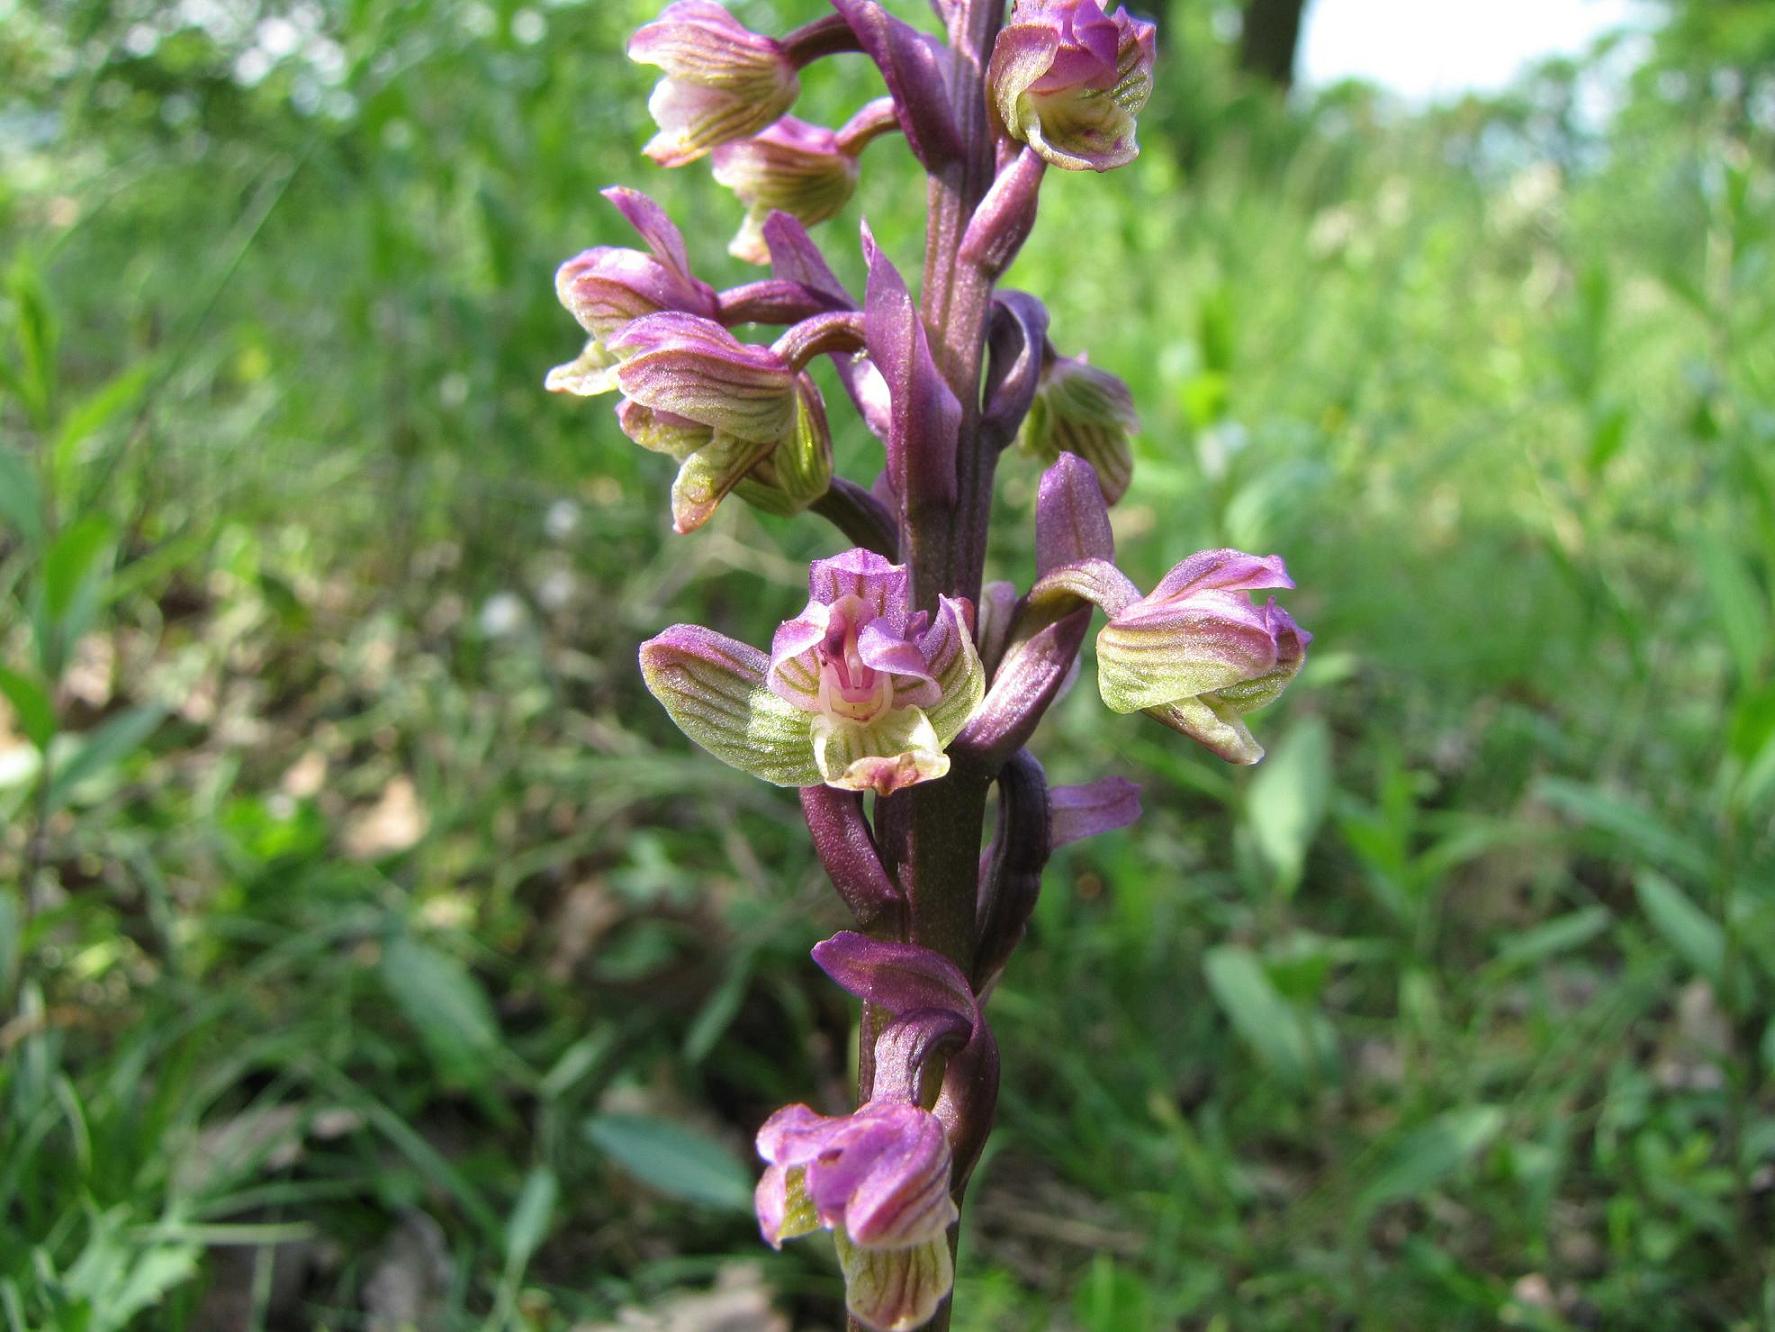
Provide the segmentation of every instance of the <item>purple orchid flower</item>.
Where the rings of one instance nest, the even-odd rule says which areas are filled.
[[[712,153],[714,179],[731,190],[747,208],[745,221],[729,247],[729,253],[747,262],[764,264],[770,257],[762,226],[773,211],[784,211],[811,225],[834,216],[852,196],[858,179],[858,159],[840,146],[838,133],[786,115],[756,136],[722,145]]]
[[[556,295],[591,337],[578,359],[550,371],[544,385],[551,391],[591,397],[615,390],[615,357],[604,341],[633,319],[664,311],[678,311],[713,319],[720,311],[717,292],[693,276],[681,233],[654,201],[638,191],[614,186],[602,192],[646,241],[647,252],[605,245],[589,249],[562,264],[556,275]]]
[[[963,603],[943,596],[936,616],[908,611],[906,570],[867,550],[855,549],[811,566],[808,607],[777,630],[769,656],[696,626],[676,626],[643,646],[640,657],[647,685],[687,735],[724,761],[780,785],[825,785],[883,795],[946,775],[951,763],[944,749],[978,705],[984,691],[982,671]]]
[[[796,68],[784,43],[749,31],[713,0],[674,0],[656,20],[635,32],[627,51],[635,62],[661,67],[665,74],[650,97],[649,110],[660,129],[643,151],[662,166],[675,167],[693,162],[719,145],[757,133],[789,110],[800,92]]]
[[[1104,171],[1127,163],[1136,156],[1135,119],[1151,94],[1156,30],[1153,24],[1132,18],[1120,9],[1110,17],[1092,0],[1017,0],[1011,19],[994,46],[987,80],[993,108],[1008,136],[1029,146],[1052,165],[1068,169]]]
[[[668,454],[681,464],[671,497],[675,531],[686,534],[705,523],[723,498],[763,466],[771,470],[756,477],[755,498],[770,493],[783,502],[775,510],[790,513],[824,494],[830,475],[830,443],[823,403],[811,379],[772,348],[743,344],[717,322],[695,315],[671,312],[645,316],[627,323],[605,343],[617,360],[613,378],[623,395],[617,418],[626,435],[646,449]]]

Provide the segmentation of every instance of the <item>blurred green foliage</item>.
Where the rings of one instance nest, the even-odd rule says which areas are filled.
[[[692,619],[762,642],[831,535],[729,507],[693,540],[668,536],[662,463],[626,444],[600,407],[549,399],[539,379],[579,341],[550,291],[555,262],[623,235],[598,186],[637,183],[674,208],[713,282],[743,276],[721,250],[738,212],[697,169],[667,176],[640,162],[647,80],[620,48],[654,4],[0,0],[0,717],[0,880],[37,886],[0,897],[0,1325],[22,1329],[596,1327],[691,1288],[831,1326],[835,1281],[817,1246],[761,1251],[746,1213],[751,1129],[783,1101],[844,1102],[850,1014],[805,951],[840,922],[788,799],[694,753],[640,690],[633,648],[667,622]],[[1147,815],[1134,831],[1065,852],[992,1009],[1006,1054],[1002,1126],[972,1194],[957,1304],[963,1329],[1765,1327],[1775,1316],[1767,1240],[1775,1221],[1775,689],[1770,594],[1775,568],[1774,30],[1762,4],[1678,5],[1628,80],[1617,52],[1548,68],[1505,97],[1408,114],[1352,87],[1281,108],[1232,76],[1215,9],[1177,0],[1139,164],[1106,178],[1057,177],[1013,281],[1051,301],[1057,341],[1127,376],[1146,417],[1134,488],[1117,516],[1124,566],[1143,583],[1198,546],[1284,551],[1301,588],[1289,605],[1318,635],[1307,676],[1256,724],[1271,760],[1237,773],[1137,718],[1106,722],[1087,680],[1047,723],[1042,752],[1061,781],[1120,771],[1144,782]],[[859,215],[905,260],[921,225],[913,173],[879,145],[855,205],[824,231],[845,273]],[[1006,460],[996,571],[1026,581],[1034,466]],[[863,95],[851,64],[809,78],[810,114],[832,121]],[[744,2],[757,28],[813,14],[813,0]],[[866,438],[844,426],[840,462],[869,479]],[[1590,105],[1596,85],[1623,92],[1612,122]]]

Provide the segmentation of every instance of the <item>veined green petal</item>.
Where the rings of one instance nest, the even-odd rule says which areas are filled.
[[[645,684],[683,732],[720,760],[775,785],[799,787],[821,783],[823,774],[816,764],[810,726],[813,717],[778,698],[764,687],[768,657],[761,651],[698,626],[677,625],[642,646],[640,660]]]
[[[1227,761],[1243,765],[1255,764],[1263,758],[1265,751],[1252,735],[1239,712],[1211,697],[1183,699],[1171,704],[1144,709],[1147,715],[1175,730],[1196,740]]]
[[[596,396],[617,390],[614,371],[618,360],[597,338],[591,338],[575,361],[551,368],[545,379],[545,388],[549,391],[584,397]]]
[[[847,1308],[859,1321],[876,1332],[906,1332],[924,1326],[953,1285],[953,1269],[946,1236],[939,1236],[919,1245],[898,1249],[866,1249],[853,1245],[840,1229],[833,1234],[845,1279]]]
[[[774,446],[773,442],[756,442],[717,432],[712,440],[687,458],[681,466],[671,490],[671,506],[674,519],[674,530],[681,534],[693,531],[707,521],[721,501]]]
[[[977,649],[962,617],[959,604],[944,596],[940,599],[939,624],[949,632],[930,666],[941,691],[941,699],[926,711],[940,747],[947,747],[982,703],[985,687],[985,674]]]

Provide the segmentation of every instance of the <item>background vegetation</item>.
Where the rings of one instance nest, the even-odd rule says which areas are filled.
[[[802,565],[834,539],[729,507],[695,540],[668,536],[661,461],[626,444],[603,409],[542,394],[542,371],[578,348],[549,278],[561,257],[623,234],[597,187],[636,183],[674,206],[713,280],[739,278],[721,248],[738,212],[701,172],[657,173],[638,158],[647,80],[619,51],[653,2],[0,0],[0,695],[0,946],[0,1326],[24,1329],[831,1327],[836,1287],[819,1245],[763,1252],[748,1214],[750,1131],[783,1101],[843,1102],[850,1017],[805,950],[841,922],[786,796],[704,760],[643,694],[633,649],[666,622],[696,619],[758,642],[796,604]],[[1670,5],[1656,39],[1542,71],[1507,97],[1410,114],[1354,87],[1295,99],[1239,80],[1226,15],[1176,0],[1140,162],[1107,178],[1053,180],[1040,229],[1011,278],[1051,301],[1058,340],[1128,377],[1146,415],[1134,488],[1118,515],[1125,565],[1141,582],[1202,545],[1283,551],[1302,587],[1290,607],[1319,635],[1307,676],[1258,724],[1271,760],[1238,773],[1139,718],[1111,723],[1081,687],[1048,725],[1045,751],[1062,780],[1122,771],[1146,786],[1137,828],[1063,853],[993,1011],[1007,1057],[1000,1131],[972,1195],[958,1302],[962,1329],[1739,1328],[1775,1326],[1775,836],[1775,250],[1775,17],[1758,2]],[[905,258],[921,221],[894,146],[872,148],[860,200],[824,233],[851,269],[860,214]],[[1034,466],[1009,461],[1000,572],[1025,579]],[[862,96],[854,65],[813,80],[815,112],[833,117]],[[813,13],[813,0],[742,0],[760,29]],[[874,471],[854,429],[840,443],[854,475]]]

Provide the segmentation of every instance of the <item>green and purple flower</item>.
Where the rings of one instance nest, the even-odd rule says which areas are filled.
[[[963,603],[942,597],[936,616],[908,610],[906,570],[867,550],[855,549],[811,565],[808,607],[777,630],[770,655],[697,626],[677,625],[641,647],[641,665],[648,686],[684,732],[721,760],[778,785],[825,785],[883,795],[946,775],[951,764],[945,749],[981,701],[984,679]]]
[[[1121,8],[1110,17],[1092,0],[1019,0],[993,48],[987,81],[991,104],[1006,134],[1026,144],[1050,164],[1067,169],[1103,171],[1126,164],[1138,154],[1134,121],[1151,94],[1156,32],[1153,24],[1132,18]]]
[[[649,99],[649,110],[660,129],[643,151],[662,166],[675,167],[695,161],[719,145],[754,135],[786,113],[800,92],[797,71],[784,43],[749,31],[713,0],[674,0],[655,21],[638,29],[629,43],[628,55],[638,63],[657,66],[665,72]]]

